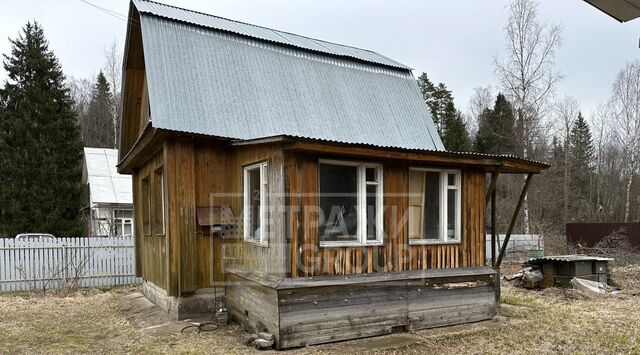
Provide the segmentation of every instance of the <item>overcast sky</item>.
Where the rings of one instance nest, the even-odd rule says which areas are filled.
[[[500,56],[504,48],[503,28],[506,20],[506,0],[477,1],[396,0],[392,1],[364,0],[160,0],[165,3],[316,38],[376,51],[414,68],[414,76],[426,71],[434,82],[443,81],[453,92],[456,105],[465,112],[474,87],[497,85],[492,64],[494,57]],[[639,58],[640,19],[621,24],[581,0],[548,0],[540,2],[539,18],[542,22],[563,24],[563,44],[557,55],[557,67],[565,77],[558,90],[560,96],[569,95],[577,98],[588,117],[599,103],[606,100],[616,74],[627,62]],[[15,38],[23,25],[30,20],[37,20],[42,26],[53,50],[58,57],[66,74],[75,77],[90,77],[96,75],[104,60],[104,50],[115,40],[121,49],[124,45],[126,23],[78,0],[0,0],[0,52],[6,54],[10,49],[8,38]],[[87,0],[121,14],[128,14],[128,0]],[[0,79],[3,83],[7,74],[0,68]]]

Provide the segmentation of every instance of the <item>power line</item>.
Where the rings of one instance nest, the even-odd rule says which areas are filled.
[[[119,19],[126,22],[129,18],[127,16],[114,11],[108,9],[97,5],[90,2],[86,0],[78,0],[109,15]]]

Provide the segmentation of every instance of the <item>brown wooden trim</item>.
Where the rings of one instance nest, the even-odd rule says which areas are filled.
[[[428,163],[432,165],[463,168],[464,167],[477,167],[489,172],[516,173],[539,173],[550,166],[546,164],[523,160],[513,157],[484,156],[480,155],[447,152],[443,151],[412,151],[389,148],[367,147],[356,145],[342,144],[323,142],[297,141],[284,146],[285,150],[322,154],[332,154],[344,157],[357,157],[361,159],[369,159],[373,158],[384,159],[396,159]]]

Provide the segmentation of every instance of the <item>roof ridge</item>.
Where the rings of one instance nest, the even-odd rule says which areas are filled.
[[[138,1],[158,4],[159,5],[194,13],[200,14],[201,15],[213,17],[245,25],[256,27],[290,35],[305,38],[310,40],[317,41],[334,45],[351,48],[368,52],[389,58],[378,52],[364,48],[344,44],[325,40],[311,37],[269,27],[254,24],[221,16],[202,12],[201,11],[193,10],[152,0],[136,0]],[[175,18],[174,20],[184,22]]]

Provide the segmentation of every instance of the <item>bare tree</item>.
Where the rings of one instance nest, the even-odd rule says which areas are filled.
[[[512,0],[509,9],[509,16],[505,28],[506,52],[504,58],[496,58],[494,62],[496,73],[506,95],[510,97],[517,113],[517,117],[522,131],[522,150],[524,158],[528,158],[530,150],[539,133],[541,119],[548,111],[550,98],[562,76],[555,70],[555,53],[561,42],[562,27],[555,25],[541,24],[537,18],[537,3],[532,0]],[[529,214],[528,199],[526,197],[523,208],[525,233],[529,233]]]
[[[115,140],[113,146],[117,146],[118,133],[121,111],[121,97],[120,93],[121,89],[122,69],[122,61],[123,55],[119,48],[118,42],[114,40],[109,47],[106,48],[104,52],[105,60],[103,71],[112,91],[113,100],[112,115],[114,118],[113,126],[115,131],[113,136]]]
[[[591,125],[593,135],[596,159],[596,164],[595,168],[596,172],[595,191],[595,211],[599,221],[602,221],[603,208],[603,182],[605,150],[610,139],[607,121],[609,121],[609,105],[600,104],[592,116]]]
[[[570,178],[570,139],[573,123],[579,112],[579,106],[577,100],[572,97],[566,96],[555,104],[555,112],[557,117],[556,122],[561,125],[560,131],[563,141],[564,148],[563,185],[563,222],[567,223],[569,219],[569,207],[570,191],[569,186]]]
[[[479,125],[479,119],[484,110],[492,108],[495,100],[495,96],[494,91],[490,85],[485,87],[474,87],[472,95],[469,102],[469,110],[471,118],[468,123],[468,125],[470,132],[473,136],[477,132]]]
[[[629,221],[631,197],[631,190],[633,182],[633,177],[640,169],[640,61],[636,61],[629,63],[619,72],[613,85],[613,91],[611,100],[612,116],[612,122],[614,126],[612,130],[613,135],[620,147],[624,164],[624,174],[626,181],[624,212],[624,222]]]

